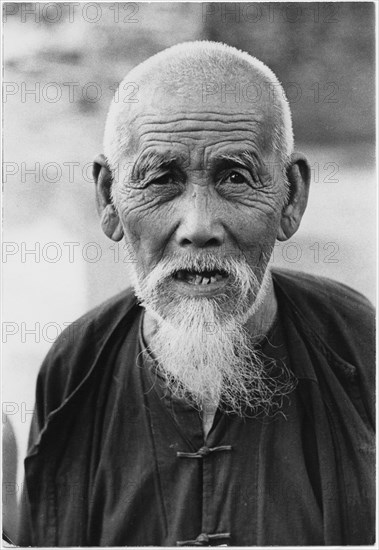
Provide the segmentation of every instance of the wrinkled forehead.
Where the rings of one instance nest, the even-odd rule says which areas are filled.
[[[160,82],[153,86],[139,86],[139,101],[134,103],[125,115],[124,131],[128,134],[128,152],[136,155],[149,140],[178,142],[183,141],[206,142],[213,143],[220,139],[227,142],[250,141],[263,150],[271,150],[272,138],[275,127],[275,112],[268,85],[262,80],[255,80],[244,77],[239,80],[212,81],[206,79],[183,88],[167,82]]]

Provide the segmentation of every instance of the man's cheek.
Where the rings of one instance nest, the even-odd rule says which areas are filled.
[[[132,237],[133,242],[139,240],[144,232],[153,224],[157,214],[156,214],[158,205],[156,200],[146,198],[144,193],[139,192],[130,195],[127,199],[124,195],[118,203],[118,213],[123,227],[126,234]]]
[[[144,276],[148,275],[161,259],[165,252],[167,243],[170,236],[167,226],[162,223],[162,219],[156,220],[150,218],[148,219],[138,219],[128,227],[127,237],[132,244],[136,260],[137,266],[143,272]]]
[[[225,256],[232,256],[236,259],[240,259],[244,260],[252,267],[261,265],[262,261],[270,257],[275,242],[277,230],[275,223],[263,226],[255,225],[253,232],[251,227],[246,228],[239,233],[239,236],[236,240],[238,247],[237,252],[234,245],[229,243],[224,248]]]
[[[131,217],[139,217],[146,216],[150,211],[154,210],[159,203],[159,199],[144,189],[135,190],[128,188],[126,189],[122,189],[117,195],[117,205],[120,213],[125,220]]]

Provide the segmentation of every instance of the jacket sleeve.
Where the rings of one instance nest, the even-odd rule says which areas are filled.
[[[44,381],[45,377],[44,375],[48,361],[48,356],[45,360],[37,379],[36,394],[36,401],[29,434],[28,445],[28,454],[38,441],[40,433],[45,423],[45,417],[44,412],[45,408],[44,389]],[[19,514],[16,544],[23,547],[36,545],[33,539],[33,532],[30,511],[30,504],[25,479],[22,486],[21,501],[19,507]]]
[[[32,529],[30,515],[30,508],[25,481],[22,486],[21,500],[19,508],[19,517],[16,541],[17,545],[22,547],[27,546],[34,546],[33,540]],[[36,417],[35,412],[32,420],[31,435],[36,429]]]

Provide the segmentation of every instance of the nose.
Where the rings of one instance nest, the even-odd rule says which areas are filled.
[[[179,246],[189,248],[191,247],[196,248],[220,247],[224,241],[224,229],[218,215],[220,211],[210,199],[207,189],[201,188],[192,191],[183,204],[182,217],[176,233],[176,239]]]

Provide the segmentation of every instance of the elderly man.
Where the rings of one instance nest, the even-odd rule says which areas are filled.
[[[120,87],[120,92],[133,82],[137,101],[114,101],[109,112],[104,140],[105,154],[96,159],[94,166],[98,207],[104,232],[115,242],[123,238],[134,248],[133,287],[78,320],[74,330],[60,336],[45,361],[38,378],[36,403],[26,471],[19,544],[62,546],[189,545],[327,545],[372,543],[374,538],[373,327],[371,307],[362,296],[338,283],[293,272],[271,272],[267,265],[276,240],[287,240],[297,231],[307,203],[310,169],[304,155],[294,152],[290,110],[277,77],[260,61],[233,48],[209,41],[181,44],[157,54],[132,70]]]

